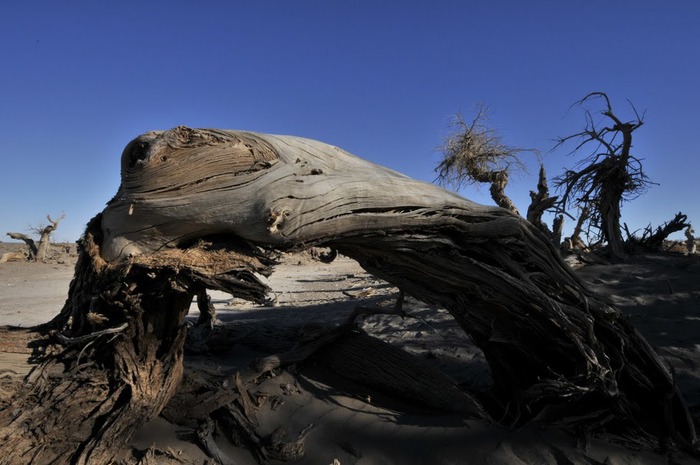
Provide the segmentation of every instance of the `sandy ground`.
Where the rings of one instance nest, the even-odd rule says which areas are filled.
[[[515,431],[441,413],[368,389],[311,364],[292,374],[284,372],[261,383],[257,388],[267,396],[281,399],[279,406],[259,418],[259,432],[269,434],[282,425],[295,434],[310,427],[306,442],[306,456],[299,463],[320,464],[666,464],[669,459],[648,451],[633,450],[595,439],[586,448],[578,447],[576,439],[553,426],[533,425]],[[624,265],[590,265],[577,271],[588,284],[615,302],[675,369],[680,386],[697,419],[700,415],[700,258],[667,254],[642,256]],[[247,333],[278,341],[281,348],[288,347],[290,330],[315,323],[327,325],[341,322],[356,306],[392,307],[398,294],[395,288],[363,271],[353,261],[342,257],[327,265],[302,256],[288,256],[268,280],[273,292],[269,306],[256,306],[217,292],[210,294],[220,320]],[[364,320],[363,330],[434,363],[467,388],[486,388],[490,383],[488,366],[480,352],[442,309],[431,308],[409,297],[404,307],[411,317],[373,316]],[[50,264],[22,263],[0,263],[0,325],[30,326],[46,321],[60,311],[66,297],[75,257],[67,255]],[[175,424],[167,411],[147,425],[132,442],[136,448],[166,450],[190,464],[216,463],[193,442],[194,427]],[[225,384],[236,372],[245,370],[261,353],[245,337],[227,353],[185,356],[187,371]],[[218,446],[237,464],[255,464],[250,453],[217,436]],[[0,354],[0,372],[9,368],[22,373],[27,354]],[[674,463],[697,463],[694,459],[678,454]],[[13,247],[0,243],[0,253]],[[198,315],[193,303],[190,319]]]

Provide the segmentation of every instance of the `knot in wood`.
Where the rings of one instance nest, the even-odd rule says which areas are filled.
[[[280,233],[284,226],[284,224],[289,217],[291,217],[292,212],[291,209],[285,208],[274,208],[270,210],[270,214],[268,218],[268,228],[267,228],[270,233]]]

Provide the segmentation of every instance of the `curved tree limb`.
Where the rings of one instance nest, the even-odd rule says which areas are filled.
[[[29,260],[36,260],[38,253],[38,249],[34,240],[30,237],[24,234],[20,233],[12,232],[8,232],[7,235],[11,238],[17,240],[22,240],[27,245],[29,253]]]
[[[457,189],[466,184],[476,182],[490,184],[491,197],[497,205],[519,214],[515,205],[505,192],[512,169],[525,171],[525,166],[518,156],[523,152],[536,152],[535,150],[519,148],[506,145],[492,128],[488,128],[484,123],[487,117],[487,107],[478,104],[476,115],[470,124],[466,123],[458,113],[453,122],[456,132],[448,138],[440,149],[443,154],[443,159],[436,168],[438,182],[443,185],[451,186]]]

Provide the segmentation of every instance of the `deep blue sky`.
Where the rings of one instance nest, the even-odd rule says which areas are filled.
[[[124,146],[139,133],[181,125],[241,129],[309,137],[325,141],[419,179],[432,181],[439,154],[436,150],[449,132],[449,122],[458,111],[470,119],[477,102],[491,107],[490,123],[509,145],[541,149],[550,176],[577,161],[564,150],[548,153],[557,138],[583,129],[583,113],[568,106],[591,91],[607,91],[617,114],[625,120],[634,117],[627,99],[646,114],[644,126],[636,133],[635,154],[645,160],[646,172],[660,185],[623,209],[623,219],[632,230],[668,220],[680,209],[700,226],[698,131],[700,124],[700,4],[697,0],[577,1],[381,1],[159,1],[81,2],[69,1],[4,2],[0,18],[0,206],[0,241],[7,231],[25,232],[44,221],[45,215],[67,214],[54,239],[76,240],[87,222],[115,194],[119,184],[119,157]],[[524,212],[536,182],[537,161],[530,159],[530,174],[515,178],[507,190]],[[462,190],[464,196],[490,204],[487,186]]]

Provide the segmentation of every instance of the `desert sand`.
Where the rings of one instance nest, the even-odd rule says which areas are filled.
[[[298,464],[634,464],[699,463],[700,459],[677,451],[669,455],[634,447],[634,440],[591,438],[585,440],[551,423],[534,423],[518,430],[468,419],[413,402],[405,396],[376,391],[328,370],[325,365],[312,359],[293,368],[275,373],[260,382],[252,397],[265,400],[257,409],[258,431],[265,436],[283,427],[290,436],[305,435],[305,454]],[[217,291],[210,294],[221,324],[241,334],[234,345],[213,353],[192,349],[185,356],[186,376],[181,389],[187,392],[202,382],[225,385],[233,382],[235,373],[246,371],[252,362],[276,348],[281,351],[292,346],[297,332],[311,326],[340,324],[357,306],[391,309],[399,290],[365,272],[353,261],[342,256],[326,265],[304,254],[286,255],[267,282],[273,291],[266,306],[249,304]],[[583,264],[574,259],[579,274],[596,291],[611,298],[674,369],[680,387],[699,426],[700,416],[700,257],[667,253],[638,255],[625,264]],[[491,374],[483,356],[444,310],[430,307],[408,296],[404,305],[407,317],[380,315],[365,317],[360,326],[363,331],[427,360],[454,378],[460,386],[470,391],[488,390]],[[0,263],[0,325],[28,327],[50,320],[64,304],[76,256],[64,254],[49,263]],[[186,409],[177,405],[177,397],[159,417],[145,426],[134,439],[132,463],[219,463],[199,446],[194,436],[197,425],[186,418]],[[0,350],[0,374],[2,383],[17,382],[29,369],[27,353],[7,353]],[[250,452],[215,432],[216,446],[225,454],[220,463],[256,464]],[[0,244],[0,253],[20,246],[15,244]],[[199,314],[194,303],[189,318],[193,323]],[[0,401],[4,394],[0,384]]]

